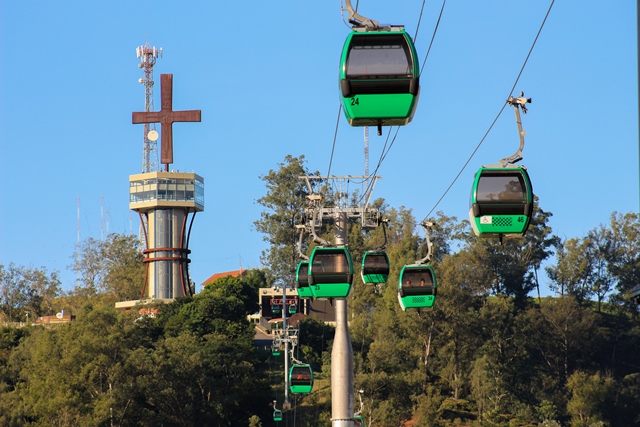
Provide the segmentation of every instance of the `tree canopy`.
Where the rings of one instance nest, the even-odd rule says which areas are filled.
[[[366,427],[433,426],[513,426],[627,426],[640,424],[637,408],[640,390],[638,307],[631,297],[631,290],[640,280],[640,219],[636,213],[612,213],[609,223],[597,225],[584,236],[559,239],[548,226],[551,213],[544,211],[536,198],[534,218],[525,237],[501,242],[474,237],[467,222],[439,211],[432,220],[433,264],[438,280],[438,299],[432,309],[401,311],[396,297],[400,268],[426,255],[426,239],[410,208],[388,206],[383,198],[373,202],[387,220],[386,251],[392,264],[388,282],[377,287],[363,284],[358,273],[364,251],[380,247],[385,241],[382,228],[364,231],[358,222],[348,223],[348,242],[357,272],[349,302],[349,325],[354,355],[355,395],[362,396],[362,413]],[[263,267],[239,277],[226,277],[206,286],[200,293],[141,311],[121,312],[113,309],[116,299],[138,299],[144,272],[135,237],[112,234],[103,242],[87,239],[72,260],[79,278],[73,290],[63,293],[57,272],[11,264],[0,266],[0,368],[0,426],[272,426],[273,399],[282,402],[282,362],[254,344],[255,329],[246,316],[259,310],[258,288],[292,283],[299,242],[307,254],[313,244],[299,241],[294,226],[302,222],[308,190],[299,176],[308,175],[303,158],[287,156],[279,168],[262,177],[268,193],[258,201],[266,210],[254,224],[270,245],[262,255]],[[300,339],[295,358],[311,364],[318,376],[312,394],[293,397],[293,410],[285,412],[286,423],[304,427],[331,426],[330,375],[333,328],[319,321],[305,318],[299,325]],[[34,317],[53,314],[64,308],[77,316],[75,321],[53,327],[33,326]],[[540,282],[545,272],[555,296],[540,296]],[[330,225],[319,234],[331,235]]]

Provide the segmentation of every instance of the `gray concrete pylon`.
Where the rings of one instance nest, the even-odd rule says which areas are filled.
[[[353,427],[354,403],[353,391],[354,387],[353,354],[348,326],[348,308],[346,298],[337,298],[334,300],[336,317],[336,327],[331,356],[331,385],[332,407],[332,427]],[[336,246],[347,246],[347,212],[337,212],[335,219],[335,240]]]

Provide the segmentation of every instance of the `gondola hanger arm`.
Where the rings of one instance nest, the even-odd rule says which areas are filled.
[[[348,18],[348,22],[356,26],[364,26],[370,29],[375,29],[379,28],[379,22],[365,17],[357,13],[353,8],[350,0],[345,0],[345,7],[341,10],[349,12]]]
[[[360,409],[355,414],[354,412],[354,416],[361,415],[363,411],[364,407],[362,396],[364,392],[363,388],[358,390],[358,395],[360,403]]]
[[[292,342],[292,346],[290,350],[290,357],[294,364],[303,364],[303,362],[298,360],[294,357],[294,352],[296,344]]]
[[[323,239],[318,236],[317,235],[315,231],[315,225],[312,223],[310,227],[310,233],[314,243],[315,243],[321,246],[326,247],[331,246],[331,244],[327,241]]]
[[[310,193],[307,197],[309,200],[309,205],[313,212],[311,219],[307,218],[307,223],[306,225],[313,240],[317,244],[321,246],[330,246],[330,243],[323,239],[318,236],[315,231],[316,226],[315,219],[318,215],[317,214],[322,208],[321,204],[322,202],[322,196],[314,193],[308,177],[305,176],[304,178]]]
[[[526,103],[531,103],[531,98],[524,98],[524,92],[521,92],[520,97],[516,97],[510,96],[507,102],[514,107],[518,129],[520,144],[518,151],[511,156],[501,159],[499,163],[503,167],[514,164],[522,159],[522,153],[524,146],[524,138],[527,132],[523,130],[520,113],[520,108],[525,115],[527,111]]]
[[[301,231],[300,232],[297,247],[298,254],[302,260],[308,261],[309,257],[302,252],[302,241],[304,233],[306,226],[304,225],[296,225],[295,228]]]
[[[418,265],[430,262],[432,255],[432,244],[429,233],[429,229],[433,227],[433,222],[429,221],[423,221],[421,224],[425,231],[428,250],[426,256],[421,259],[416,261],[415,264],[419,264]]]
[[[383,245],[378,248],[376,248],[376,251],[385,251],[388,240],[387,239],[386,227],[386,223],[388,223],[388,219],[384,218],[381,218],[380,221],[379,221],[383,228],[384,241]]]

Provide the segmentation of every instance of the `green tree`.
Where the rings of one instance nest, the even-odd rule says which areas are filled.
[[[297,347],[295,357],[311,364],[314,371],[323,371],[322,360],[323,353],[330,349],[333,339],[335,331],[334,327],[316,319],[305,317],[298,323],[299,336],[298,349]]]
[[[558,238],[551,234],[553,230],[547,225],[552,213],[543,211],[536,202],[529,228],[525,236],[518,239],[507,239],[502,242],[491,239],[483,239],[477,238],[469,241],[469,246],[482,245],[484,251],[474,250],[481,258],[481,262],[490,269],[491,275],[487,278],[488,284],[493,290],[495,294],[504,294],[515,298],[516,307],[521,309],[525,307],[526,299],[530,292],[538,287],[537,272],[542,262],[552,254],[552,248]]]
[[[602,378],[599,373],[592,375],[579,371],[577,371],[568,378],[567,387],[571,391],[572,395],[567,405],[567,409],[571,417],[571,427],[588,427],[593,425],[597,422],[606,420],[605,415],[608,411],[605,404],[609,395],[613,392],[615,384],[611,378]]]
[[[439,393],[439,389],[433,386],[428,386],[425,394],[416,396],[416,408],[414,413],[417,418],[416,427],[438,427],[440,424],[440,419],[442,412],[440,409],[445,398]]]
[[[577,368],[590,369],[595,362],[594,354],[597,350],[596,343],[601,342],[598,318],[590,309],[582,307],[574,298],[568,297],[554,298],[548,297],[542,300],[540,311],[533,311],[528,318],[530,327],[527,329],[533,338],[531,342],[536,352],[540,354],[546,366],[551,369],[550,375],[561,379],[563,383]]]
[[[292,285],[295,279],[295,269],[297,257],[296,249],[298,234],[295,225],[304,224],[303,213],[309,202],[306,197],[309,193],[306,184],[300,177],[310,175],[309,171],[304,167],[305,161],[304,156],[294,157],[287,155],[277,170],[270,170],[268,174],[260,177],[266,184],[267,194],[256,201],[267,210],[261,212],[261,218],[253,223],[257,231],[264,234],[263,240],[270,245],[262,252],[261,261],[266,268],[268,284]],[[312,183],[315,187],[315,179]]]
[[[611,216],[608,239],[610,240],[610,245],[607,252],[607,259],[609,263],[609,271],[616,281],[616,289],[618,292],[616,300],[621,303],[632,313],[637,313],[637,306],[630,297],[630,292],[632,288],[640,282],[640,218],[638,214],[634,213],[628,213],[624,215],[614,212]]]
[[[125,301],[139,299],[143,288],[145,275],[145,266],[143,262],[143,256],[139,250],[139,241],[137,236],[110,233],[101,248],[100,255],[103,259],[106,271],[105,271],[103,287],[107,293],[112,294],[115,301]]]
[[[7,321],[24,321],[28,315],[33,319],[44,314],[52,314],[52,302],[60,293],[60,284],[59,273],[55,271],[49,274],[44,266],[39,269],[20,266],[10,263],[8,267],[0,264],[0,319],[4,318]]]
[[[267,286],[266,281],[266,274],[264,270],[254,269],[246,271],[243,275],[236,277],[229,276],[218,279],[212,283],[207,284],[208,289],[215,289],[225,296],[234,296],[242,301],[244,305],[246,314],[251,314],[259,311],[259,288]]]
[[[605,227],[601,226],[588,232],[588,237],[590,245],[590,250],[592,254],[592,262],[591,285],[592,294],[596,296],[598,307],[598,312],[600,312],[602,303],[607,295],[612,291],[615,280],[610,271],[610,266],[607,258],[611,248],[611,243],[610,234]]]
[[[527,326],[524,312],[515,308],[515,298],[493,297],[487,300],[484,306],[480,309],[478,321],[482,331],[483,344],[479,351],[483,357],[476,360],[474,368],[474,377],[483,378],[485,382],[475,382],[480,385],[481,396],[488,396],[490,403],[490,413],[494,416],[500,413],[514,413],[522,403],[526,403],[530,395],[530,390],[528,386],[532,373],[527,344]]]
[[[55,271],[49,274],[46,267],[40,268],[26,268],[22,269],[22,274],[26,284],[30,296],[29,301],[26,307],[32,317],[47,315],[52,315],[56,312],[55,299],[61,295],[61,282],[59,277],[59,273]]]
[[[582,302],[589,298],[592,294],[592,289],[593,255],[591,249],[591,243],[589,239],[572,238],[556,244],[556,265],[550,266],[546,268],[547,273],[552,282],[550,288],[560,293],[560,295],[569,295],[575,298],[578,302]]]
[[[71,269],[79,275],[72,295],[86,299],[90,296],[102,295],[107,297],[109,304],[118,301],[140,299],[144,283],[145,267],[143,262],[143,256],[138,249],[138,240],[136,236],[110,233],[105,241],[101,241],[91,238],[86,239],[82,244],[79,251],[74,254]]]
[[[20,268],[11,263],[6,270],[4,265],[0,265],[0,313],[2,316],[2,320],[11,322],[19,320],[22,316],[22,309],[28,304],[28,296],[23,278],[20,271]]]
[[[246,319],[246,311],[242,299],[218,286],[206,288],[192,298],[181,301],[178,310],[162,307],[157,324],[164,328],[166,336],[151,356],[153,363],[145,375],[150,381],[157,394],[170,396],[175,405],[158,410],[162,416],[180,423],[190,420],[191,425],[234,426],[253,415],[267,416],[262,408],[267,408],[270,400],[265,377],[266,373],[257,370],[259,363],[253,342],[254,328]]]

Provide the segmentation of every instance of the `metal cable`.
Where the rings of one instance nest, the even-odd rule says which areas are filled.
[[[425,217],[423,221],[426,221],[449,191],[455,183],[464,170],[480,147],[504,110],[507,104],[506,102],[505,102],[495,118],[474,150],[459,172],[444,193]],[[544,18],[525,59],[521,68],[509,93],[510,96],[515,89],[520,78],[526,66],[530,56],[535,46],[547,19],[554,4],[555,0],[552,0]]]

